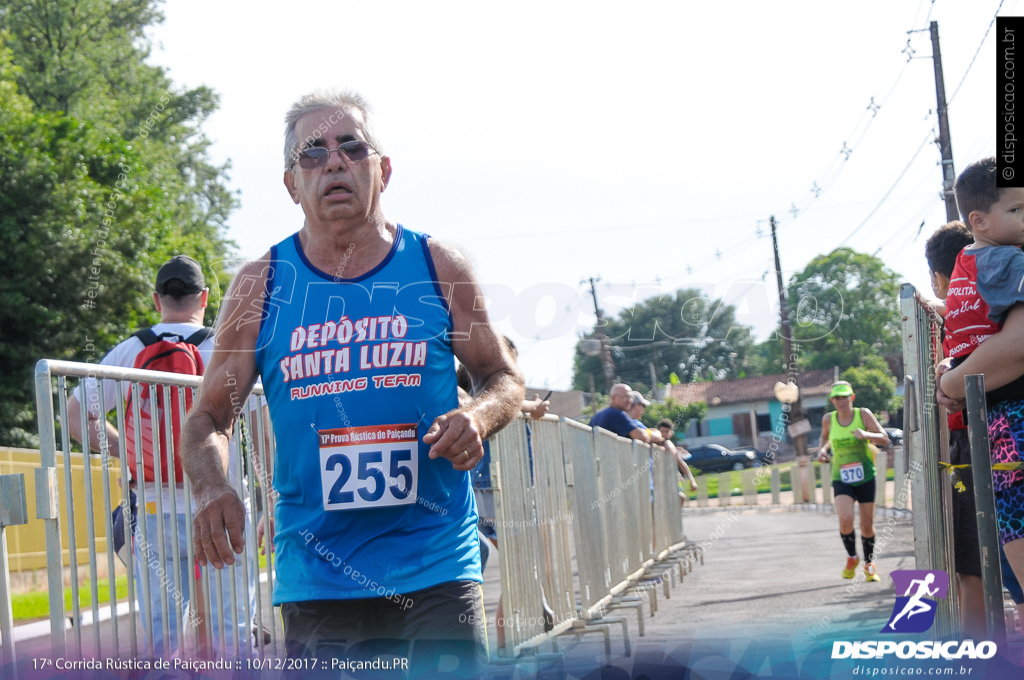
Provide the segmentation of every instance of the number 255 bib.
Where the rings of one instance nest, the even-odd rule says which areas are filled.
[[[379,508],[412,504],[416,502],[418,475],[418,441],[415,423],[342,428],[319,431],[320,451],[320,467],[324,510],[330,511],[363,508]]]

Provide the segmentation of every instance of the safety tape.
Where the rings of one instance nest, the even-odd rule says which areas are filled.
[[[949,475],[954,487],[958,492],[962,493],[967,490],[960,477],[958,470],[970,468],[970,464],[960,464],[954,465],[940,461],[937,464]],[[1011,471],[1024,470],[1024,462],[1018,462],[1016,463],[995,463],[991,465],[991,470]]]

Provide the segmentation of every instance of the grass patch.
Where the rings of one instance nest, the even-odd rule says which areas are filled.
[[[12,595],[13,618],[16,623],[22,623],[49,618],[49,592],[44,590],[25,593],[17,593]],[[97,584],[99,606],[110,605],[110,592],[109,579],[101,579]],[[91,588],[88,583],[82,582],[79,589],[79,605],[84,610],[90,608],[92,603]],[[127,574],[116,577],[116,593],[118,602],[126,601],[128,592],[127,581]],[[70,612],[72,604],[72,591],[70,586],[64,589],[65,610]],[[261,572],[266,570],[266,556],[261,554],[259,558],[259,566]]]
[[[12,595],[12,609],[15,622],[22,622],[46,618],[50,615],[49,606],[49,593],[45,591],[30,592]],[[109,579],[100,579],[97,584],[98,604],[102,606],[108,605],[110,601],[110,590]],[[88,583],[82,583],[79,589],[79,604],[82,609],[89,609],[92,604],[92,597],[91,588]],[[126,574],[116,577],[115,584],[116,594],[119,601],[126,601],[128,591]],[[72,590],[68,586],[64,591],[65,607],[66,611],[71,611],[72,603]]]
[[[757,468],[766,470],[763,475],[754,477],[757,481],[756,488],[758,494],[771,492],[771,474],[768,470],[776,468],[780,470],[780,491],[792,491],[792,468],[796,466],[796,461],[791,461],[774,465],[769,468]],[[730,496],[742,496],[742,471],[729,471]],[[708,498],[718,498],[719,473],[707,473],[699,475],[694,476],[703,476],[707,479],[708,493]],[[809,464],[815,468],[815,479],[820,478],[819,463],[813,459]],[[895,479],[895,469],[889,468],[886,475],[887,482]],[[696,492],[692,490],[689,494],[689,500],[696,500]],[[822,483],[818,482],[816,487],[820,488]]]

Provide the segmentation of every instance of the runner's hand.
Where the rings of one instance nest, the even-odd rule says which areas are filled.
[[[441,458],[448,459],[455,470],[466,471],[473,469],[482,458],[484,454],[479,427],[471,411],[460,412],[456,411],[437,417],[423,438],[424,443],[431,445],[428,456],[432,459]]]
[[[218,491],[214,491],[205,498],[197,498],[197,510],[193,523],[193,540],[196,560],[203,566],[209,564],[218,569],[234,564],[236,554],[242,554],[244,547],[244,534],[245,508],[237,494],[230,486],[225,485]]]

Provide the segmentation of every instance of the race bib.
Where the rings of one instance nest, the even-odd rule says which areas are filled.
[[[842,482],[849,484],[859,483],[864,481],[864,468],[861,462],[843,464],[840,468],[840,478]]]
[[[418,439],[415,424],[401,424],[330,429],[318,432],[320,443],[320,466],[324,509],[329,511],[365,508],[377,508],[412,504],[416,502],[418,478]]]

